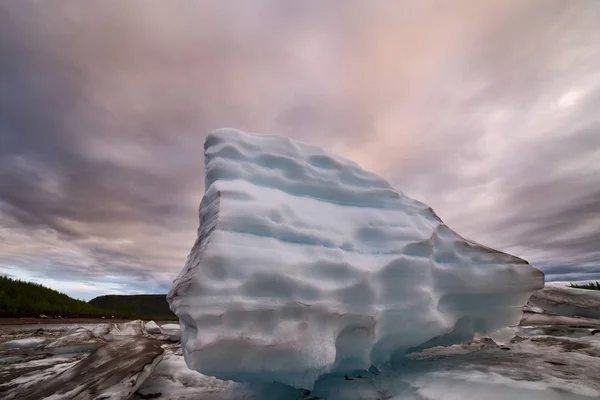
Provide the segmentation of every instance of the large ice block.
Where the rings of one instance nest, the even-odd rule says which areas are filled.
[[[171,309],[180,317],[182,350],[189,367],[209,376],[239,381],[279,382],[310,389],[317,378],[326,373],[365,369],[398,359],[406,350],[463,340],[476,332],[489,332],[519,322],[522,307],[532,292],[544,286],[543,274],[523,260],[464,239],[445,225],[429,207],[400,193],[379,176],[360,168],[357,164],[319,148],[282,137],[252,134],[232,129],[221,129],[207,136],[205,147],[205,195],[201,202],[199,232],[184,269],[176,279],[168,296]]]

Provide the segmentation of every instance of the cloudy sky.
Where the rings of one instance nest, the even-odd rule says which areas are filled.
[[[547,273],[547,281],[581,281],[600,278],[600,4],[597,0],[433,1],[250,1],[53,1],[0,0],[0,273],[40,282],[82,299],[108,293],[165,293],[182,266],[195,238],[198,205],[203,194],[203,142],[207,133],[219,127],[234,127],[260,133],[276,133],[315,144],[338,153],[385,177],[400,191],[430,205],[449,226],[466,237],[526,259]]]

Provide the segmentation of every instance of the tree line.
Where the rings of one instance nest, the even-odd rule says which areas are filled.
[[[109,317],[113,316],[121,318],[133,318],[137,317],[134,313],[124,309],[117,312],[97,307],[84,301],[74,299],[64,294],[46,287],[40,284],[12,279],[6,276],[0,276],[0,317],[37,317],[44,315],[51,317]]]
[[[599,290],[600,292],[600,284],[597,280],[596,282],[590,282],[586,284],[583,284],[579,285],[571,283],[569,287],[582,289]]]

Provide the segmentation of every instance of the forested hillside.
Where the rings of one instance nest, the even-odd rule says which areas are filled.
[[[114,316],[129,318],[133,316],[128,313],[124,313],[116,315],[114,311],[106,310],[95,306],[86,302],[74,299],[64,294],[46,287],[40,284],[15,280],[5,276],[0,276],[0,317],[39,317],[41,314],[53,317],[57,316],[66,317],[99,317],[103,316],[107,317]]]
[[[94,298],[89,303],[98,307],[132,313],[138,315],[151,316],[155,319],[176,319],[175,315],[169,308],[165,294],[144,294],[142,295],[107,295]]]

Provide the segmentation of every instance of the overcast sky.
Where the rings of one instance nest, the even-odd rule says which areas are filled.
[[[402,193],[429,204],[448,225],[463,236],[524,258],[546,272],[547,281],[580,281],[600,278],[600,2],[596,0],[404,1],[77,1],[0,0],[0,273],[43,283],[76,297],[88,299],[106,293],[165,293],[181,268],[194,241],[198,221],[197,208],[203,194],[203,142],[207,132],[220,127],[234,127],[258,133],[278,133],[332,150],[387,178]]]

